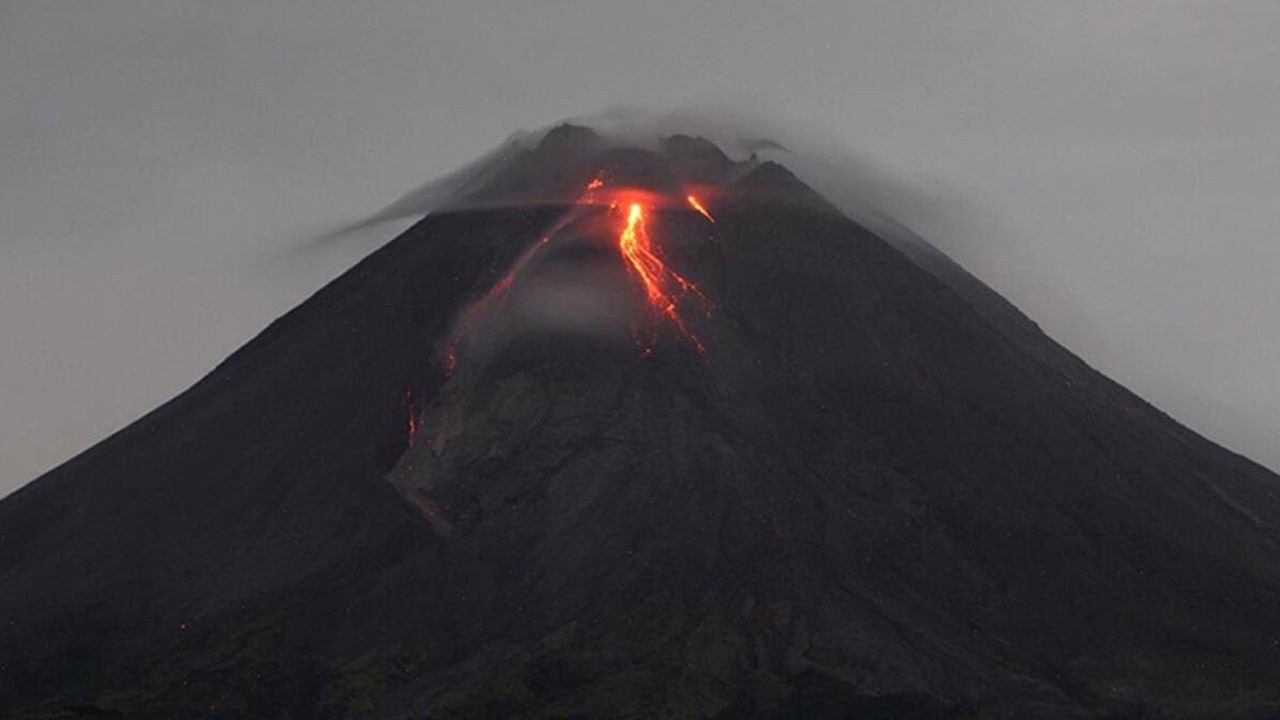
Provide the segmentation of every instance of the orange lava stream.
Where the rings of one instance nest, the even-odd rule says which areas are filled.
[[[716,220],[694,195],[688,195],[687,200],[690,206],[704,217],[710,222],[714,224]]]
[[[574,208],[565,214],[530,247],[518,256],[507,271],[486,293],[464,310],[444,347],[442,368],[446,377],[454,375],[459,363],[459,345],[473,329],[478,317],[490,306],[505,304],[513,284],[533,256],[562,229],[582,216],[588,208],[607,205],[610,212],[622,206],[627,208],[625,224],[619,232],[618,246],[630,272],[634,273],[645,292],[647,304],[656,320],[666,318],[693,346],[699,354],[705,355],[706,347],[689,328],[679,310],[678,303],[691,294],[709,317],[714,307],[696,284],[669,268],[654,249],[646,222],[646,205],[666,207],[670,199],[633,188],[624,189],[601,196],[600,192],[606,184],[602,174],[597,174],[585,187]],[[407,411],[407,444],[411,448],[420,441],[427,400],[410,389],[404,400]],[[693,194],[686,196],[688,205],[713,224],[717,221]],[[656,328],[651,328],[649,340],[643,341],[636,335],[645,355],[651,354],[656,337]],[[435,520],[439,517],[429,504],[425,506],[415,499],[425,514]]]
[[[563,228],[580,217],[589,208],[607,204],[610,210],[626,208],[626,223],[618,235],[619,249],[629,268],[639,280],[646,295],[646,301],[655,318],[667,318],[700,354],[705,354],[705,346],[689,328],[680,313],[678,303],[687,295],[692,295],[710,316],[713,306],[696,284],[669,268],[655,251],[646,224],[646,207],[665,203],[669,199],[639,189],[627,188],[616,191],[603,190],[607,184],[601,172],[586,184],[573,209],[561,217],[537,242],[518,257],[507,271],[485,294],[466,309],[445,345],[442,363],[445,375],[450,376],[458,369],[460,346],[486,308],[504,304],[513,284],[532,257]],[[693,194],[686,196],[688,204],[710,222],[715,223],[715,219]],[[410,438],[419,431],[417,418],[410,417]],[[646,355],[652,351],[653,337],[644,343],[637,337]]]
[[[682,294],[693,293],[709,310],[710,304],[695,284],[669,268],[654,251],[646,224],[644,208],[640,203],[630,203],[627,215],[627,221],[619,236],[619,249],[645,290],[647,303],[657,315],[665,317],[691,342],[700,354],[705,354],[705,347],[680,316],[677,301]],[[645,348],[646,354],[652,350],[651,346]]]

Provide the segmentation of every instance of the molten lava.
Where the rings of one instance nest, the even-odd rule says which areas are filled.
[[[684,295],[693,294],[703,305],[709,314],[711,305],[695,284],[669,268],[654,250],[647,227],[644,206],[635,201],[629,204],[626,223],[619,235],[619,248],[630,269],[640,281],[646,294],[647,303],[655,316],[664,317],[671,321],[678,331],[689,340],[700,354],[705,354],[705,346],[689,328],[679,312],[678,301]],[[652,349],[652,339],[644,348],[647,355]]]
[[[680,302],[692,295],[709,317],[713,306],[696,284],[669,268],[655,248],[648,229],[646,212],[650,209],[670,207],[677,199],[640,188],[606,188],[603,171],[589,181],[570,209],[532,246],[519,256],[503,276],[464,311],[444,348],[442,364],[445,375],[450,377],[458,369],[460,347],[474,329],[480,316],[493,305],[505,305],[513,284],[534,255],[564,228],[595,208],[606,207],[609,211],[624,210],[625,223],[618,233],[618,248],[628,268],[640,282],[653,323],[665,318],[701,353],[705,355],[705,347],[680,314]],[[695,195],[689,194],[685,198],[689,206],[713,224],[715,219]],[[656,326],[651,324],[648,338],[643,340],[633,326],[633,332],[646,355],[651,353],[656,336]],[[417,433],[417,418],[410,416],[410,437]]]
[[[694,195],[688,195],[686,199],[691,207],[710,222],[715,224],[716,220]]]
[[[617,231],[618,248],[629,274],[634,274],[643,292],[649,323],[645,337],[636,323],[631,325],[633,336],[645,356],[651,355],[656,341],[659,322],[669,321],[700,355],[706,355],[706,347],[690,328],[681,313],[681,303],[687,305],[690,297],[710,316],[713,306],[697,285],[667,265],[651,238],[649,211],[667,209],[679,204],[678,197],[634,187],[605,189],[604,176],[598,175],[589,182],[574,204],[532,245],[518,255],[500,278],[463,311],[443,348],[441,367],[445,378],[452,377],[459,368],[459,353],[470,343],[483,315],[496,305],[500,307],[507,303],[514,285],[534,256],[544,248],[567,226],[597,212],[607,217],[618,211],[625,220]],[[433,419],[435,439],[429,440],[425,435],[428,394],[410,389],[404,396],[407,418],[407,445],[410,449],[427,442],[442,444],[445,440],[440,428],[452,425],[447,417]],[[451,528],[428,498],[419,494],[410,498],[440,532],[448,533]],[[713,224],[716,220],[694,195],[686,195],[687,204]],[[414,472],[410,461],[405,467],[407,472]]]

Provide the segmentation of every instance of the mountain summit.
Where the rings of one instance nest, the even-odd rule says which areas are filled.
[[[1280,713],[1280,478],[1194,434],[1065,351],[1000,297],[908,232],[872,234],[776,163],[732,160],[706,139],[679,136],[642,148],[564,125],[531,142],[513,142],[430,191],[407,195],[387,213],[409,212],[428,195],[436,207],[419,222],[263,331],[187,392],[0,502],[0,698],[10,717],[250,718],[713,717],[1028,718],[1264,718]]]

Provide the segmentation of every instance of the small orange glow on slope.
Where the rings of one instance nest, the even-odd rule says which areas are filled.
[[[405,394],[404,403],[408,411],[408,447],[413,447],[421,427],[418,419],[424,410],[424,400],[416,398],[412,389]]]
[[[511,268],[478,300],[465,310],[458,324],[445,346],[444,370],[446,375],[451,375],[456,371],[458,364],[458,345],[471,329],[475,319],[494,303],[505,304],[507,297],[516,278],[538,250],[548,244],[552,235],[567,223],[568,219],[562,219],[552,230],[540,237],[537,243],[517,257]]]
[[[715,223],[716,220],[694,195],[688,195],[687,200],[690,206],[704,217],[711,223]]]
[[[619,234],[619,249],[645,290],[647,303],[655,315],[665,317],[691,342],[700,354],[706,353],[704,345],[689,329],[679,313],[677,302],[682,295],[692,292],[709,310],[710,304],[695,284],[667,267],[661,258],[654,252],[647,227],[644,206],[634,202],[629,205],[626,224]],[[645,347],[646,354],[653,348]]]

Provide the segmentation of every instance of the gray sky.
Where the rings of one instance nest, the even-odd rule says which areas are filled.
[[[1085,359],[1199,431],[1274,468],[1280,467],[1280,121],[1280,3],[1170,0],[1071,2],[782,1],[466,2],[322,0],[0,0],[0,494],[16,488],[181,391],[269,322],[395,232],[394,227],[305,254],[290,251],[305,239],[364,216],[428,179],[464,163],[513,132],[622,104],[660,108],[709,105],[744,109],[830,150],[833,142],[874,162],[912,197],[880,198],[903,220],[1007,296]]]

